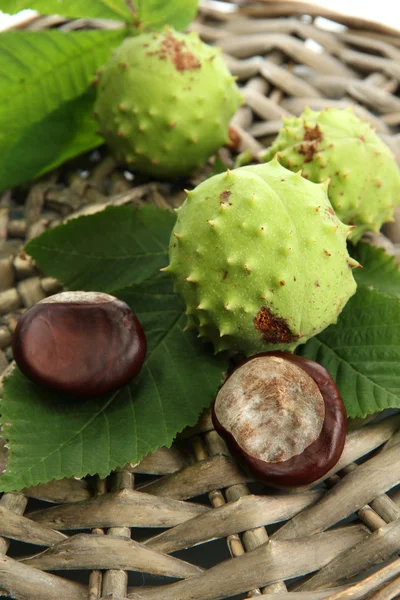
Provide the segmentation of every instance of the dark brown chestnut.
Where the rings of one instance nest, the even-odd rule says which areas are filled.
[[[89,397],[109,393],[122,387],[140,371],[146,352],[146,339],[140,322],[126,303],[110,295],[96,292],[63,292],[44,299],[24,313],[19,320],[13,336],[12,347],[15,360],[21,371],[32,381],[57,391],[82,397]]]
[[[213,425],[243,467],[264,483],[279,487],[296,487],[310,484],[318,480],[331,470],[338,461],[343,451],[346,433],[346,411],[337,388],[328,371],[316,362],[286,352],[272,352],[256,355],[245,361],[230,375],[217,394],[212,409]]]

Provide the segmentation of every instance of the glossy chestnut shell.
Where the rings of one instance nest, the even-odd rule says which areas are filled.
[[[19,320],[13,336],[12,346],[15,360],[21,371],[31,380],[39,384],[60,392],[81,397],[90,397],[109,393],[122,387],[139,372],[146,354],[146,339],[140,322],[126,303],[110,295],[96,292],[63,292],[43,300],[25,312]]]
[[[296,487],[310,484],[318,480],[331,470],[339,460],[343,450],[346,434],[346,411],[338,390],[332,378],[326,369],[314,361],[293,354],[282,352],[270,352],[256,355],[245,361],[229,376],[222,387],[213,404],[212,411],[212,416],[214,427],[224,440],[243,468],[264,483],[277,487]],[[272,461],[262,460],[256,452],[247,452],[230,431],[225,428],[216,415],[216,404],[223,388],[233,375],[238,372],[241,367],[260,357],[276,357],[298,367],[313,380],[318,387],[324,406],[324,413],[319,426],[313,425],[316,432],[312,440],[309,431],[306,445],[302,451],[285,460],[280,460],[277,453]],[[263,433],[262,424],[255,433],[250,411],[249,422],[242,426],[241,437],[246,436],[249,431],[251,435],[261,436],[257,439],[262,440]],[[273,439],[269,427],[269,433],[265,436],[265,443],[268,447]],[[291,440],[289,436],[296,437],[292,432],[287,432],[290,441],[294,446],[297,440]],[[281,436],[285,433],[276,430],[276,434]],[[301,414],[298,413],[299,420],[301,424]],[[242,410],[247,410],[245,405]]]

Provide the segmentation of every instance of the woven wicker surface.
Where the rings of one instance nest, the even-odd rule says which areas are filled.
[[[140,465],[128,465],[105,480],[62,480],[0,497],[0,595],[25,600],[95,600],[106,597],[139,599],[194,600],[272,595],[277,600],[362,599],[386,600],[400,596],[400,489],[400,415],[386,416],[378,422],[351,422],[343,455],[334,472],[318,488],[287,493],[275,492],[254,483],[238,469],[205,413],[196,428],[184,432],[170,450],[163,448],[144,459]],[[395,30],[360,19],[352,19],[302,2],[241,2],[234,12],[222,10],[215,3],[204,4],[197,22],[192,26],[207,42],[222,45],[229,65],[244,90],[245,103],[232,121],[231,136],[234,148],[220,150],[220,157],[231,166],[237,152],[248,149],[255,157],[276,136],[282,116],[301,113],[306,104],[312,108],[353,105],[359,116],[371,122],[400,161],[400,37]],[[102,150],[72,163],[37,182],[29,189],[10,191],[0,199],[0,371],[6,373],[12,358],[9,342],[20,312],[60,289],[59,282],[40,273],[22,250],[24,242],[72,215],[100,210],[107,204],[151,203],[164,207],[178,206],[185,197],[184,191],[167,183],[135,182]],[[106,22],[29,17],[21,26],[33,30],[55,26],[65,29],[111,26]],[[370,236],[371,242],[384,245],[388,252],[399,255],[400,225],[398,221],[385,228],[385,236]],[[317,18],[321,14],[344,26],[333,29]],[[6,463],[6,452],[0,440],[0,471]],[[216,544],[221,557],[232,557],[215,563],[213,549]],[[196,184],[205,173],[198,173],[189,184]]]

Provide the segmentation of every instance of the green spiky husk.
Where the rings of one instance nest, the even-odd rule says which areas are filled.
[[[334,209],[340,220],[347,224],[355,226],[349,237],[355,244],[365,231],[378,231],[383,223],[392,220],[394,207],[400,202],[400,172],[394,158],[389,149],[379,138],[369,124],[360,120],[351,109],[342,110],[335,108],[328,108],[318,113],[307,108],[300,117],[284,119],[284,125],[273,144],[263,156],[267,162],[277,154],[280,163],[295,172],[301,169],[304,177],[315,183],[320,183],[330,178],[328,195]]]
[[[284,168],[275,160],[267,164],[240,168],[208,179],[191,192],[178,213],[170,244],[170,264],[166,269],[174,278],[175,290],[185,301],[189,328],[197,329],[200,336],[212,341],[216,351],[227,349],[249,355],[271,349],[291,350],[336,321],[339,314],[356,289],[352,268],[358,264],[347,254],[346,239],[350,229],[338,220],[328,200],[325,184],[314,184]]]
[[[195,168],[203,165],[209,157],[228,141],[228,127],[230,119],[242,102],[242,97],[218,50],[203,43],[195,33],[188,34],[178,33],[169,28],[159,33],[146,33],[125,40],[98,75],[98,92],[95,108],[95,115],[100,125],[100,131],[117,158],[137,171],[167,178],[186,174]]]

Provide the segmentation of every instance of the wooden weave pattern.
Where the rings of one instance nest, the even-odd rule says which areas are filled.
[[[62,480],[15,493],[3,494],[0,504],[0,595],[21,600],[97,600],[104,598],[147,600],[208,600],[272,595],[275,600],[365,599],[384,600],[400,597],[400,489],[395,489],[400,482],[400,415],[391,415],[377,422],[351,423],[344,452],[335,470],[318,488],[279,494],[254,484],[237,466],[205,413],[196,427],[183,433],[171,449],[162,448],[136,465],[127,465],[104,480]],[[243,88],[245,102],[232,121],[231,136],[235,149],[223,148],[219,156],[231,167],[237,151],[249,150],[255,159],[277,134],[283,115],[300,115],[306,105],[315,108],[353,105],[357,114],[371,123],[400,161],[400,34],[385,26],[346,17],[298,1],[263,1],[239,2],[234,11],[224,10],[218,4],[205,2],[193,27],[206,42],[221,45],[229,66]],[[43,178],[26,192],[8,192],[0,198],[0,372],[7,373],[11,359],[10,340],[20,312],[61,288],[57,281],[40,273],[29,258],[20,253],[24,242],[72,215],[102,210],[106,204],[151,203],[166,208],[177,207],[186,195],[169,184],[147,183],[133,186],[109,156],[97,153],[96,161],[83,157],[78,171],[76,162]],[[225,538],[231,557],[205,570],[193,564],[183,550],[200,544],[201,556],[207,556],[210,540]],[[60,17],[30,17],[22,26],[33,31],[54,26],[67,30],[89,27],[110,27],[108,22],[85,20],[69,21]],[[369,240],[400,256],[400,219]],[[153,585],[129,585],[128,573],[151,573],[155,576]],[[67,572],[85,571],[88,584],[81,584]],[[6,463],[5,443],[0,440],[0,472]],[[12,539],[29,545],[22,559]],[[344,26],[333,28],[315,17],[325,16]],[[205,177],[203,172],[192,179],[193,184]],[[174,577],[174,583],[159,576]]]

